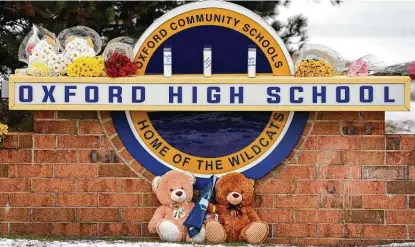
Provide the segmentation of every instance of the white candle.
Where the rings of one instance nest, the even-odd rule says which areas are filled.
[[[164,76],[167,77],[171,77],[172,75],[172,53],[171,48],[164,48],[163,51],[163,56],[164,72]]]
[[[256,76],[256,48],[251,47],[253,48],[248,48],[248,77],[253,78]]]
[[[212,52],[211,47],[205,47],[203,50],[203,68],[204,68],[203,72],[205,77],[211,77],[212,73]]]

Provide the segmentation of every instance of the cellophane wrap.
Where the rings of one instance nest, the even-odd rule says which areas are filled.
[[[348,75],[353,77],[358,76],[367,76],[381,70],[385,67],[385,64],[383,60],[376,56],[371,54],[369,54],[352,62],[349,67],[348,71]]]
[[[77,58],[84,57],[94,57],[101,51],[102,45],[102,41],[98,33],[92,29],[88,27],[82,26],[71,27],[60,32],[57,38],[60,48],[63,52],[63,58],[66,64],[68,65],[75,61]]]
[[[102,55],[105,61],[106,61],[110,58],[112,54],[116,52],[120,54],[124,55],[130,58],[130,61],[134,59],[133,49],[136,42],[136,39],[132,37],[126,36],[122,36],[113,39],[107,44]]]
[[[214,192],[215,182],[216,184],[217,177],[213,175],[210,178],[208,182],[203,189],[197,202],[189,215],[183,224],[188,227],[188,232],[190,237],[194,237],[195,235],[199,233],[203,225],[207,211],[209,201]]]
[[[326,46],[317,44],[307,44],[300,50],[299,54],[295,63],[296,73],[295,75],[304,77],[311,76],[331,76],[342,73],[345,69],[345,60],[341,56],[341,55],[332,49]]]

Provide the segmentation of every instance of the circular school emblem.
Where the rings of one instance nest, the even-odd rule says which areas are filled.
[[[147,169],[156,175],[161,175],[171,169],[190,171],[196,175],[197,179],[196,187],[200,189],[211,174],[219,175],[231,172],[243,172],[248,178],[257,179],[265,175],[284,160],[298,141],[307,121],[307,113],[276,111],[272,112],[248,111],[229,112],[225,111],[214,112],[204,111],[196,112],[180,111],[180,104],[175,111],[145,112],[131,111],[111,113],[117,131],[123,143],[134,158]],[[217,1],[203,1],[184,5],[172,10],[158,19],[145,31],[134,48],[135,61],[139,68],[139,74],[163,74],[163,49],[167,47],[171,48],[173,74],[203,74],[203,47],[209,45],[212,50],[212,74],[247,74],[247,57],[248,47],[255,47],[257,51],[256,69],[258,74],[293,75],[293,65],[289,54],[273,28],[263,19],[251,11],[232,3]],[[202,93],[189,92],[176,97],[207,97]],[[214,97],[230,97],[218,94]],[[249,92],[245,92],[245,97],[250,97]]]

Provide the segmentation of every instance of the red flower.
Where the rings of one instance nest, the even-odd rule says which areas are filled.
[[[106,63],[105,66],[107,75],[114,78],[117,77],[122,77],[134,75],[137,72],[138,68],[136,64],[130,61],[130,59],[126,56],[122,54],[115,52],[114,52]]]
[[[411,62],[411,63],[408,67],[408,69],[410,76],[412,80],[415,80],[415,62]]]

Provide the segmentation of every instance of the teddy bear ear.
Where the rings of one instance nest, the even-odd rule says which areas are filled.
[[[249,179],[249,181],[252,185],[253,187],[255,183],[255,180],[251,179]]]
[[[191,183],[194,184],[195,184],[196,180],[195,176],[191,173],[189,172],[184,172],[184,174],[188,176],[191,180]]]
[[[152,184],[152,188],[155,194],[156,192],[157,194],[157,189],[159,185],[161,178],[160,176],[157,176],[153,179]]]

